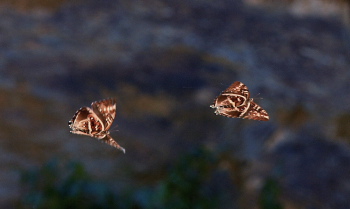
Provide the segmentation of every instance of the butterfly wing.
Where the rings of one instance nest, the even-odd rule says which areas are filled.
[[[214,101],[213,105],[211,105],[212,108],[223,107],[228,106],[237,107],[245,105],[249,99],[250,95],[249,91],[246,85],[241,82],[237,81],[236,81],[218,96]]]
[[[250,98],[250,94],[247,86],[241,82],[237,81],[235,82],[224,91],[223,94],[228,93],[240,95],[248,99]]]
[[[91,103],[92,108],[87,107],[83,107],[78,110],[73,117],[68,123],[71,129],[71,133],[90,136],[98,139],[118,149],[119,149],[125,153],[125,149],[122,147],[110,136],[108,131],[112,124],[116,115],[116,99],[106,99],[108,100],[103,100]]]
[[[267,121],[269,120],[269,116],[267,112],[257,104],[255,102],[251,101],[250,103],[250,107],[247,111],[242,118],[246,119],[250,119],[262,121]]]
[[[269,120],[269,116],[268,116],[267,112],[254,102],[253,103],[253,99],[250,99],[250,94],[247,86],[241,82],[236,81],[218,96],[210,107],[214,108],[216,109],[215,114],[224,116],[232,118],[241,118],[257,120],[265,121]]]
[[[242,112],[244,107],[238,107],[234,108],[230,106],[228,107],[220,107],[216,108],[215,114],[218,115],[227,116],[225,117],[234,118],[240,118],[241,112],[241,110]]]
[[[215,112],[215,114],[224,116],[232,118],[239,118],[256,120],[263,121],[267,121],[269,120],[269,116],[267,112],[257,104],[255,102],[251,101],[246,106],[242,106],[234,108],[230,107],[224,107],[218,108]]]
[[[75,114],[72,119],[68,122],[69,126],[71,129],[71,133],[96,137],[95,135],[100,133],[103,129],[103,124],[99,118],[90,107],[81,107]]]
[[[104,130],[107,131],[109,130],[116,116],[116,99],[112,98],[113,99],[109,99],[93,102],[91,105],[94,112],[99,118],[102,122],[104,127]]]

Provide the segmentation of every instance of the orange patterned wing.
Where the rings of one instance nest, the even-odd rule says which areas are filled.
[[[109,134],[109,130],[115,118],[116,114],[116,99],[105,99],[107,100],[96,101],[91,104],[91,108],[87,107],[83,107],[78,110],[73,117],[68,123],[71,130],[70,132],[75,134],[91,136],[96,138],[116,148],[122,150],[125,154],[125,149],[118,144]]]
[[[104,100],[98,101],[92,103],[91,105],[94,112],[101,120],[102,121],[104,126],[104,130],[107,131],[109,130],[116,116],[116,100],[114,99],[108,99]]]
[[[236,81],[224,91],[215,99],[213,104],[209,107],[216,109],[215,114],[233,118],[238,118],[258,120],[266,121],[270,119],[267,112],[258,105],[250,98],[250,94],[248,89],[246,85],[241,82]]]

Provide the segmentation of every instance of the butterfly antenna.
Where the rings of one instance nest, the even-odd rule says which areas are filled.
[[[119,125],[115,125],[113,128],[113,129],[110,130],[110,132],[114,132],[119,131],[118,126]]]
[[[254,100],[258,99],[262,100],[264,98],[260,97],[256,97],[260,95],[260,93],[258,93],[254,98]]]

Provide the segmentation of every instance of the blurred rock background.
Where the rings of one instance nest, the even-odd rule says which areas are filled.
[[[229,0],[213,1],[205,0],[193,1],[149,0],[145,1],[113,0],[63,1],[37,0],[33,1],[15,0],[2,0],[0,6],[0,100],[2,121],[0,125],[0,208],[260,208],[264,209],[325,208],[349,209],[350,205],[350,43],[348,19],[349,1],[250,1]],[[80,106],[89,106],[91,102],[109,97],[117,97],[117,118],[111,135],[127,150],[125,154],[92,138],[70,134],[67,123]],[[234,119],[214,115],[209,106],[220,92],[237,80],[245,83],[249,88],[252,96],[270,115],[270,122],[264,122]]]

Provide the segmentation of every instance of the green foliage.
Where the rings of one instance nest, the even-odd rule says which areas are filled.
[[[152,208],[175,208],[179,209],[184,208],[190,208],[194,209],[199,208],[203,209],[208,208],[214,208],[217,204],[217,195],[212,192],[209,186],[210,177],[214,166],[216,165],[216,161],[210,152],[203,149],[198,149],[187,155],[183,156],[175,166],[169,170],[169,174],[165,179],[161,181],[156,189],[154,196],[154,204]]]
[[[263,209],[283,209],[282,205],[279,200],[280,190],[278,182],[274,179],[270,178],[268,178],[265,182],[260,194],[260,200],[259,198],[260,208]]]
[[[82,165],[78,163],[68,163],[61,166],[57,160],[52,160],[37,170],[29,171],[23,173],[22,178],[23,191],[22,200],[19,208],[36,208],[40,209],[42,208],[59,209],[74,208],[79,209],[88,208],[116,208],[114,194],[103,185],[92,182]]]
[[[23,194],[20,202],[19,208],[35,208],[66,209],[70,208],[81,209],[79,208],[89,209],[98,208],[105,209],[119,208],[117,209],[159,208],[174,208],[179,209],[186,208],[197,209],[216,208],[218,201],[218,195],[212,191],[210,182],[212,175],[217,163],[213,155],[205,149],[197,149],[192,152],[182,157],[170,168],[167,176],[163,179],[154,187],[137,188],[137,190],[124,191],[122,194],[113,193],[112,190],[105,185],[94,182],[89,176],[82,165],[78,163],[61,163],[57,160],[53,160],[47,163],[40,168],[35,170],[24,172],[22,176]]]

